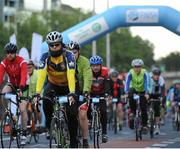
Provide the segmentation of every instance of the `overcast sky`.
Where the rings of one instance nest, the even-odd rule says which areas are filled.
[[[155,48],[155,59],[166,56],[171,52],[178,51],[180,52],[180,36],[179,36],[168,30],[162,27],[131,27],[131,32],[132,30],[133,35],[138,35],[142,37],[143,39],[147,39],[154,44]],[[109,8],[114,7],[112,6],[132,5],[156,5],[169,6],[179,11],[180,11],[180,0],[109,0]],[[93,8],[93,0],[60,0],[63,2],[62,3],[70,5],[74,7],[79,8],[79,7],[85,10],[92,10]],[[107,8],[107,0],[95,0],[95,2],[96,8],[95,6],[96,13],[100,13],[105,11]]]

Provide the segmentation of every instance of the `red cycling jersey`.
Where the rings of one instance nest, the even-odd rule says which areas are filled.
[[[106,91],[105,85],[106,83],[107,78],[108,80],[108,75],[109,71],[107,67],[102,67],[101,72],[98,76],[93,76],[91,90],[91,96],[99,96],[104,95],[104,94]]]
[[[101,72],[101,76],[108,78],[109,76],[109,69],[106,67],[102,66]]]
[[[6,57],[0,64],[0,86],[3,82],[3,79],[5,72],[8,74],[10,83],[13,85],[13,86],[22,88],[26,86],[27,76],[27,64],[25,60],[21,57],[17,55],[14,61],[9,61]]]

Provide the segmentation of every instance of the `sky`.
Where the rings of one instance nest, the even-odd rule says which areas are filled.
[[[133,36],[137,35],[141,36],[142,39],[147,39],[152,43],[153,43],[155,47],[154,51],[155,57],[153,58],[158,59],[167,56],[170,52],[174,52],[176,51],[180,52],[180,36],[179,36],[163,27],[130,27],[130,28],[132,32]],[[168,6],[180,11],[180,0],[109,0],[109,9],[110,8],[114,7],[112,6],[135,5],[139,6],[144,5],[155,5],[160,6],[158,5],[164,6]],[[93,9],[93,0],[62,0],[60,1],[64,4],[72,5],[70,6],[77,8],[82,8],[83,10],[87,10],[92,11]],[[107,10],[107,2],[108,0],[95,0],[95,10],[98,14],[103,12]]]

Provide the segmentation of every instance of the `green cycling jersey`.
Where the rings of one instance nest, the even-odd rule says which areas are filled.
[[[38,70],[34,70],[33,73],[29,78],[28,82],[29,88],[28,89],[28,93],[27,93],[29,97],[32,97],[36,92],[36,87],[38,76]]]
[[[78,77],[80,88],[80,92],[82,93],[86,92],[90,92],[91,88],[92,80],[92,71],[90,66],[89,61],[86,57],[80,55],[78,59],[77,60],[77,69]]]

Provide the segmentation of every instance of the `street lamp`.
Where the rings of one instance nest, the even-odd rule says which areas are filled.
[[[106,38],[106,65],[110,70],[110,35],[111,34],[107,33]],[[107,0],[107,9],[109,9],[109,0]]]
[[[92,56],[96,55],[96,42],[95,39],[92,43]],[[95,15],[95,0],[93,0],[93,11],[92,15]]]

